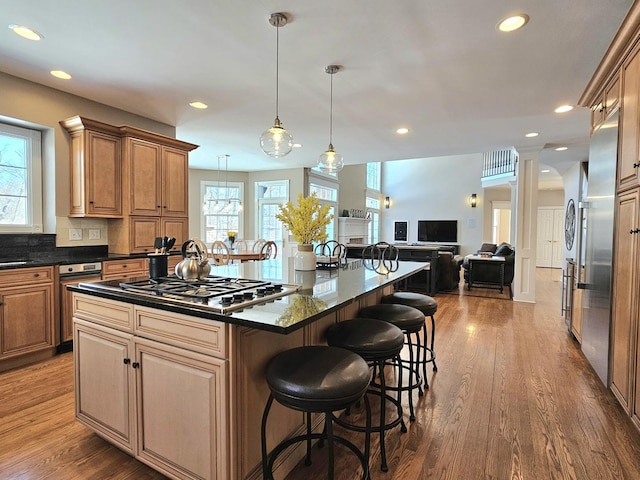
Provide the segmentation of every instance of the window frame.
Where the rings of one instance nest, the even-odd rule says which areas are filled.
[[[43,167],[42,142],[42,131],[31,128],[18,126],[3,122],[0,122],[0,134],[23,138],[27,143],[26,152],[27,156],[25,164],[27,179],[26,211],[27,219],[26,224],[0,224],[0,233],[39,233],[43,232],[43,192],[42,171]]]
[[[239,207],[236,214],[225,214],[225,216],[236,216],[238,219],[237,239],[243,238],[244,228],[244,209],[242,206],[244,203],[244,183],[242,182],[234,181],[202,180],[200,182],[200,206],[206,201],[205,196],[207,189],[211,187],[218,188],[239,188]],[[218,214],[209,214],[205,213],[203,208],[200,209],[201,221],[201,237],[208,245],[207,238],[207,217],[212,215],[219,216],[223,216]],[[226,234],[223,238],[216,238],[223,241],[227,239]]]

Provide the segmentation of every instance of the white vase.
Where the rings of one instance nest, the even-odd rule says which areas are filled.
[[[297,251],[294,257],[294,269],[296,270],[307,271],[316,270],[316,256],[313,250],[313,245],[309,244],[299,244]]]

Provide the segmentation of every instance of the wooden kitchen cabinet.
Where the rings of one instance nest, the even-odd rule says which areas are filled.
[[[621,84],[620,77],[616,75],[607,85],[598,99],[598,101],[591,109],[591,128],[592,132],[613,112],[619,107]]]
[[[124,209],[126,213],[123,220],[111,222],[109,226],[109,251],[113,253],[150,253],[154,251],[153,242],[156,237],[175,237],[178,245],[188,239],[188,152],[196,146],[181,141],[126,127],[124,141],[124,189],[127,193],[124,198]]]
[[[224,349],[225,327],[218,322],[203,322],[180,315],[158,315],[152,310],[127,304],[74,294],[74,364],[76,388],[76,415],[77,419],[140,460],[172,478],[189,479],[229,479],[227,377],[227,362]],[[156,336],[165,342],[147,338],[142,335]],[[193,342],[194,351],[184,347]]]
[[[53,267],[11,269],[0,272],[0,371],[30,363],[55,354],[56,334],[54,319],[54,298]]]
[[[71,201],[69,217],[122,218],[122,178],[121,139],[115,127],[79,116],[75,116],[61,122],[62,126],[69,132],[71,139],[70,151],[71,163],[70,167]]]
[[[88,323],[76,318],[74,322],[74,353],[75,397],[76,418],[129,453],[134,454],[137,430],[136,425],[135,374],[132,366],[133,352],[133,335],[98,325]]]
[[[125,138],[126,153],[125,158],[130,183],[129,194],[129,214],[134,215],[176,217],[188,217],[188,151],[183,150],[136,138]]]
[[[622,66],[622,103],[619,130],[619,156],[618,161],[617,184],[618,191],[623,191],[640,185],[640,89],[640,49],[636,48]]]
[[[148,276],[148,259],[143,257],[118,260],[102,261],[102,280],[121,279],[129,279]]]
[[[640,189],[635,189],[619,196],[617,203],[616,222],[616,230],[614,249],[616,253],[613,264],[613,287],[611,335],[611,389],[625,410],[629,413],[635,390],[640,386],[631,380],[636,367],[636,339],[638,327],[638,302],[636,293],[639,283],[637,268],[640,238],[639,204],[640,198]]]

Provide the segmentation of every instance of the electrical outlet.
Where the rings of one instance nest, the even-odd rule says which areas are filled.
[[[70,228],[69,231],[69,240],[82,240],[83,236],[81,228]]]
[[[100,234],[100,229],[89,229],[89,239],[91,240],[100,239],[101,235]]]

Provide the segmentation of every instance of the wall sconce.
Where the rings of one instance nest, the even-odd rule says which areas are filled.
[[[384,204],[385,209],[389,209],[390,207],[390,197],[385,195]]]
[[[473,193],[470,198],[470,205],[472,208],[476,208],[477,206],[477,194]]]

